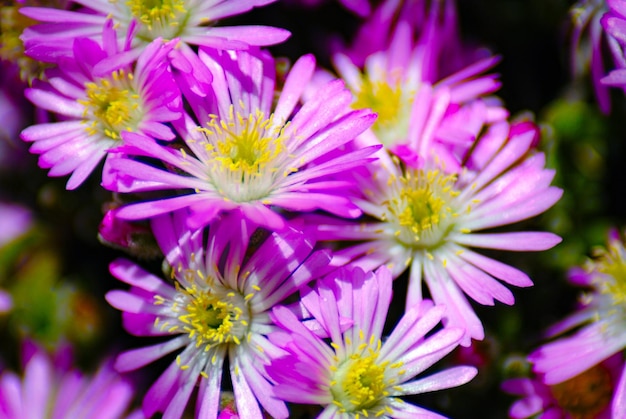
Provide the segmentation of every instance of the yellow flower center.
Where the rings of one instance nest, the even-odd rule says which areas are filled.
[[[596,366],[564,382],[551,386],[551,392],[560,407],[567,411],[573,419],[591,419],[596,418],[599,413],[606,408],[612,399],[613,387],[609,373],[603,366]]]
[[[244,116],[238,113],[231,107],[230,114],[227,119],[220,119],[216,116],[212,116],[207,128],[201,128],[207,139],[205,147],[213,163],[210,174],[214,183],[227,198],[239,202],[261,199],[267,195],[272,187],[276,176],[280,173],[286,176],[298,170],[294,168],[282,168],[280,161],[282,156],[286,153],[285,140],[283,133],[285,126],[278,128],[273,128],[273,116],[266,118],[263,112],[259,111],[255,113]]]
[[[103,78],[93,82],[86,83],[86,99],[77,101],[85,107],[84,115],[85,121],[88,125],[86,128],[90,135],[101,133],[114,140],[119,140],[121,131],[135,131],[142,117],[140,98],[132,86],[133,75],[121,70],[112,73],[111,78]]]
[[[354,92],[356,98],[352,105],[354,109],[368,108],[376,112],[378,116],[372,128],[377,137],[385,146],[389,146],[406,141],[411,106],[414,93],[400,84],[400,82],[390,84],[384,81],[373,81],[364,76],[362,80],[361,88],[358,92]]]
[[[189,16],[184,0],[128,0],[126,4],[129,8],[133,17],[143,24],[143,27],[139,29],[138,37],[147,42],[149,42],[159,37],[169,40],[181,34],[185,27]]]
[[[331,387],[330,391],[334,398],[333,403],[338,406],[342,413],[349,412],[354,413],[358,419],[360,415],[364,417],[388,415],[394,413],[385,399],[390,395],[389,390],[400,375],[404,374],[403,370],[397,371],[389,377],[391,371],[401,367],[402,363],[391,364],[387,361],[383,362],[378,362],[379,353],[382,343],[372,337],[369,343],[361,343],[355,352],[337,366],[335,370],[334,379],[330,382]]]
[[[403,176],[391,180],[392,197],[385,202],[388,212],[383,219],[396,226],[395,235],[400,242],[408,246],[421,249],[433,249],[442,243],[449,232],[453,227],[454,218],[458,216],[454,204],[454,198],[460,194],[454,187],[456,180],[456,175],[447,175],[438,170],[417,170],[409,169]]]

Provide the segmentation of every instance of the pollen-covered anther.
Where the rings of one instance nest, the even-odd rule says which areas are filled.
[[[90,136],[99,133],[114,140],[119,140],[121,131],[135,131],[142,118],[142,106],[140,97],[134,89],[133,75],[123,70],[118,70],[111,73],[110,78],[102,78],[85,84],[85,98],[77,101],[84,106],[83,117],[83,122],[87,124],[86,129]]]
[[[390,185],[391,197],[385,203],[388,211],[384,220],[392,224],[398,241],[408,246],[424,249],[433,249],[442,244],[448,234],[454,226],[454,221],[458,216],[455,199],[460,193],[454,188],[456,181],[456,175],[447,175],[439,170],[413,170],[409,169],[404,176],[398,178]]]
[[[242,115],[231,105],[228,117],[220,120],[216,115],[211,115],[206,127],[199,128],[206,138],[205,149],[209,158],[210,176],[214,185],[229,199],[236,202],[245,202],[265,199],[279,177],[286,176],[298,170],[292,164],[288,166],[287,150],[285,146],[286,139],[284,133],[286,125],[278,127],[274,125],[273,115],[266,116],[264,112],[258,110],[247,115]]]

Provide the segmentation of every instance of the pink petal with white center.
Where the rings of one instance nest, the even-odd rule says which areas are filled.
[[[479,190],[498,176],[507,169],[525,154],[529,149],[534,139],[534,133],[530,132],[510,138],[508,142],[487,165],[473,180],[469,182],[473,188],[467,188],[460,194],[459,199],[468,199],[468,195],[473,194],[474,190]]]
[[[440,322],[445,312],[445,306],[436,306],[429,309],[430,304],[410,308],[407,310],[385,342],[379,353],[380,359],[388,360],[393,363],[403,357],[408,350],[418,342]],[[410,339],[406,338],[410,335]]]
[[[303,212],[312,211],[317,209],[321,209],[341,217],[352,218],[356,218],[362,214],[361,210],[352,203],[351,200],[345,197],[318,193],[302,192],[291,192],[269,198],[271,204],[294,211]]]
[[[107,154],[106,150],[109,147],[105,146],[98,149],[93,150],[91,155],[84,159],[80,163],[73,171],[66,184],[66,190],[73,190],[80,186],[95,169]]]
[[[294,64],[288,74],[274,111],[275,122],[282,125],[289,117],[299,102],[303,92],[308,82],[311,78],[315,69],[315,59],[312,54],[308,54],[299,58]]]
[[[464,226],[471,230],[477,230],[500,226],[524,220],[535,216],[544,212],[558,202],[564,192],[561,188],[551,187],[542,191],[538,191],[533,197],[527,200],[522,203],[515,201],[503,208],[492,207],[490,212],[479,206],[476,211],[472,211],[466,216]]]
[[[475,367],[465,366],[459,366],[450,368],[421,379],[398,385],[398,389],[394,388],[393,395],[406,395],[419,394],[446,389],[459,386],[465,384],[470,381],[479,373]]]
[[[118,217],[122,219],[133,220],[138,220],[145,219],[171,212],[190,206],[196,203],[208,200],[212,200],[212,198],[206,194],[191,194],[155,201],[151,201],[128,205],[119,209]]]
[[[231,361],[230,368],[230,373],[236,405],[237,405],[237,414],[244,418],[257,418],[261,419],[263,416],[255,397],[247,381],[247,374],[245,374],[242,366],[238,357],[235,357],[235,348],[231,347],[229,350],[229,357]]]
[[[460,247],[456,250],[463,250],[459,257],[498,279],[510,284],[520,287],[528,287],[533,285],[532,280],[524,272],[498,261],[487,257],[467,249],[461,249]]]
[[[288,39],[291,33],[285,29],[266,26],[252,25],[246,26],[216,27],[209,28],[206,33],[210,36],[214,36],[243,43],[254,46],[266,46],[280,43]]]
[[[608,330],[611,326],[601,322],[596,322],[586,327],[573,336],[565,338],[546,344],[527,357],[533,365],[533,370],[545,374],[544,382],[549,385],[560,383],[577,375],[606,359],[626,347],[626,336],[611,336],[603,332],[604,327]]]
[[[34,105],[46,110],[77,119],[82,119],[84,112],[84,106],[74,100],[62,97],[56,94],[42,90],[33,88],[25,90],[24,94]]]
[[[119,310],[126,312],[138,314],[140,313],[155,314],[155,315],[162,311],[160,307],[155,305],[153,301],[146,301],[145,297],[132,293],[120,290],[113,290],[106,293],[105,298],[110,305]]]
[[[270,415],[272,418],[287,418],[289,413],[284,402],[272,396],[272,386],[268,380],[260,374],[258,360],[254,358],[250,354],[243,351],[238,351],[236,347],[233,352],[237,352],[229,357],[238,360],[240,375],[244,375],[247,383],[252,394],[243,400],[250,404],[257,404],[257,400]],[[238,411],[240,412],[238,401]]]
[[[128,284],[142,289],[151,293],[158,294],[166,298],[172,299],[177,294],[173,287],[167,284],[157,277],[142,269],[134,263],[124,259],[117,259],[111,263],[109,269],[112,275],[118,279]]]
[[[210,375],[206,369],[204,370],[208,377],[204,377],[200,382],[198,396],[200,401],[197,405],[197,418],[214,418],[218,417],[218,410],[221,398],[220,393],[222,374],[214,373]],[[213,368],[213,371],[221,371],[223,362],[221,358],[217,360],[216,364]]]
[[[179,337],[154,345],[126,351],[117,356],[115,363],[115,368],[117,371],[124,372],[135,370],[151,363],[176,350],[186,345],[189,341],[186,336],[179,336]]]
[[[462,260],[456,257],[451,257],[448,262],[447,269],[451,276],[467,295],[482,305],[494,305],[494,299],[502,302],[508,305],[514,304],[514,298],[512,292],[489,275],[472,265],[464,263]]]
[[[389,404],[390,408],[393,410],[393,419],[448,419],[444,416],[440,415],[428,410],[412,404],[405,402],[401,399],[397,398],[393,398]]]
[[[406,371],[406,377],[413,377],[429,368],[457,347],[465,332],[463,329],[454,327],[444,327],[444,329],[439,331],[420,342],[414,342],[413,346],[406,352],[401,357],[397,358],[397,362],[402,362],[404,371]]]
[[[456,243],[473,247],[514,251],[540,251],[550,249],[562,241],[560,237],[552,233],[546,232],[512,232],[510,233],[472,234],[455,234],[452,238]]]
[[[449,277],[446,271],[441,269],[429,261],[424,262],[424,278],[433,299],[436,304],[442,304],[446,306],[446,314],[443,322],[445,326],[460,327],[466,330],[466,334],[461,343],[462,346],[467,346],[471,343],[471,339],[481,340],[484,339],[484,330],[482,324],[469,303],[454,281]]]

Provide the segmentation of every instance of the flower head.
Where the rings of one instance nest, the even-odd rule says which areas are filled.
[[[21,136],[23,140],[33,143],[29,151],[40,154],[39,163],[42,168],[50,168],[49,176],[60,176],[72,174],[67,184],[67,189],[74,189],[80,185],[114,146],[121,142],[121,131],[138,132],[150,135],[158,139],[171,140],[175,134],[164,124],[180,117],[180,93],[168,69],[167,54],[173,46],[157,40],[145,48],[134,66],[125,60],[124,51],[117,51],[117,45],[111,38],[115,32],[109,20],[102,36],[102,45],[88,38],[79,38],[74,41],[73,56],[59,60],[58,68],[49,69],[47,73],[48,82],[38,83],[24,93],[38,107],[53,112],[58,116],[59,122],[36,124],[25,129]]]
[[[272,228],[283,228],[286,222],[275,210],[308,211],[320,209],[345,217],[356,217],[361,213],[349,198],[351,182],[336,179],[337,175],[368,162],[376,147],[363,148],[350,151],[343,147],[371,125],[376,116],[368,110],[346,111],[352,96],[338,79],[324,86],[315,97],[296,110],[303,87],[308,81],[315,65],[312,55],[303,56],[294,65],[274,106],[275,87],[274,60],[264,51],[219,52],[212,50],[200,50],[200,58],[213,74],[213,82],[205,96],[194,93],[193,80],[183,89],[195,115],[186,117],[185,126],[178,127],[185,144],[177,149],[160,146],[147,137],[130,133],[124,133],[125,145],[117,149],[125,154],[153,158],[155,165],[121,156],[109,161],[111,179],[103,184],[109,189],[123,193],[170,189],[187,190],[191,193],[153,201],[132,204],[120,209],[119,216],[128,219],[143,219],[185,207],[192,209],[190,224],[197,226],[208,224],[221,211],[239,208],[248,219]],[[166,170],[156,167],[164,165]]]
[[[112,291],[105,296],[111,304],[124,312],[124,325],[129,332],[142,336],[167,336],[169,340],[152,346],[128,351],[118,356],[116,367],[124,371],[138,368],[178,350],[176,359],[154,384],[144,398],[143,411],[149,417],[156,412],[164,412],[164,417],[180,417],[194,388],[199,384],[198,407],[199,417],[216,418],[219,408],[222,371],[228,359],[237,413],[250,418],[262,417],[259,403],[272,417],[287,417],[285,404],[270,396],[271,385],[261,366],[280,351],[265,336],[276,328],[268,318],[268,311],[313,278],[316,271],[328,263],[328,255],[320,252],[311,253],[313,245],[304,233],[290,228],[280,234],[272,233],[264,240],[256,229],[237,214],[221,219],[211,226],[205,244],[202,230],[191,231],[185,225],[186,212],[156,218],[152,223],[155,236],[171,267],[173,286],[125,260],[116,261],[111,266],[112,275],[133,286],[130,291]]]
[[[395,278],[409,268],[409,287],[407,293],[407,308],[417,305],[422,298],[422,280],[426,283],[433,301],[447,306],[445,321],[451,325],[464,327],[468,332],[462,344],[469,345],[469,338],[482,339],[484,335],[481,323],[463,294],[484,305],[493,305],[495,299],[510,305],[514,302],[513,294],[497,280],[518,286],[529,286],[533,283],[523,272],[473,251],[471,247],[518,251],[533,251],[549,249],[561,240],[555,234],[544,232],[479,233],[480,230],[511,224],[539,214],[549,208],[560,198],[562,191],[549,185],[555,172],[545,168],[545,156],[532,150],[536,132],[532,125],[523,124],[515,126],[498,125],[481,137],[461,172],[450,172],[435,159],[429,160],[419,169],[400,164],[397,159],[381,160],[381,164],[355,173],[365,198],[355,201],[362,210],[374,220],[354,223],[315,216],[307,217],[307,222],[318,224],[319,240],[361,240],[361,242],[339,251],[334,259],[337,264],[353,261],[365,269],[374,269],[387,264]]]
[[[408,310],[384,342],[382,332],[391,298],[391,274],[383,267],[375,273],[365,274],[362,270],[345,268],[328,276],[302,300],[305,307],[322,326],[324,333],[331,340],[330,345],[299,321],[291,311],[283,307],[275,307],[272,314],[274,321],[285,330],[270,335],[270,340],[286,351],[287,355],[274,359],[266,370],[277,383],[273,390],[276,397],[290,402],[323,405],[324,411],[320,417],[356,418],[363,417],[417,417],[440,418],[436,414],[401,400],[402,396],[444,389],[464,384],[475,376],[477,370],[472,367],[457,367],[442,371],[425,378],[414,378],[457,346],[463,334],[463,329],[446,328],[426,336],[441,320],[444,309],[427,301]],[[342,325],[344,318],[353,322],[346,330]]]
[[[155,40],[160,39],[170,40],[177,39],[186,44],[199,45],[222,49],[244,49],[251,45],[262,46],[271,45],[284,41],[289,36],[289,32],[283,29],[263,26],[215,26],[219,20],[246,12],[256,7],[265,5],[275,0],[232,1],[176,0],[151,1],[147,0],[110,1],[106,0],[80,0],[73,2],[83,7],[76,10],[67,11],[41,7],[29,7],[21,9],[21,13],[42,23],[32,26],[25,30],[21,38],[24,42],[27,54],[42,61],[53,61],[59,56],[67,55],[72,48],[72,42],[76,35],[93,39],[98,38],[107,20],[111,19],[122,32],[133,31],[136,35],[131,42],[133,50],[138,52]]]
[[[585,292],[581,298],[581,306],[577,312],[551,328],[550,335],[554,335],[579,327],[576,332],[543,345],[529,356],[535,371],[544,375],[545,383],[551,385],[561,383],[572,378],[597,365],[626,348],[626,309],[624,303],[626,299],[626,249],[617,232],[612,230],[606,248],[597,248],[593,259],[589,261],[585,269],[575,268],[570,273],[570,280],[577,284],[591,288],[591,292]],[[612,406],[613,417],[623,417],[626,413],[626,375],[623,371]]]
[[[134,394],[134,390],[131,384],[114,371],[110,362],[103,363],[96,374],[92,377],[87,376],[77,370],[63,368],[59,362],[50,358],[43,350],[37,349],[28,359],[25,364],[23,378],[9,371],[3,371],[0,377],[0,417],[8,419],[39,418],[59,419],[64,418],[91,419],[96,417],[104,419],[139,419],[139,412],[126,415]]]

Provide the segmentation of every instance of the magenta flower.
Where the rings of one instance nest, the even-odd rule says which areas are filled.
[[[261,235],[252,236],[256,228],[235,213],[226,218],[221,218],[211,225],[205,247],[201,230],[191,231],[184,225],[187,212],[155,218],[152,224],[156,238],[171,267],[173,286],[125,260],[117,260],[110,265],[113,276],[133,286],[129,291],[113,290],[105,296],[113,306],[123,311],[124,325],[130,333],[140,336],[167,336],[166,342],[121,353],[115,367],[122,371],[134,370],[173,352],[178,352],[176,359],[152,386],[144,398],[143,411],[149,418],[156,412],[164,412],[163,418],[180,418],[194,389],[199,385],[197,412],[201,418],[217,418],[220,399],[222,371],[228,359],[237,413],[245,418],[262,418],[261,406],[273,417],[287,417],[287,409],[283,402],[271,397],[271,383],[263,370],[263,365],[281,351],[265,337],[277,328],[269,321],[268,311],[315,277],[316,271],[328,263],[329,256],[322,252],[311,253],[314,243],[303,233],[290,228],[280,234],[272,233],[261,243]]]
[[[219,20],[244,13],[256,7],[271,3],[276,0],[237,0],[233,1],[203,0],[165,0],[156,3],[144,0],[117,1],[99,0],[78,0],[73,2],[84,7],[75,11],[63,10],[41,7],[25,7],[20,10],[24,15],[43,23],[26,28],[21,38],[26,48],[26,54],[42,61],[53,61],[59,56],[66,55],[72,48],[74,38],[79,37],[98,39],[107,20],[112,19],[115,26],[123,32],[136,31],[132,46],[135,51],[140,51],[154,40],[160,39],[171,40],[176,38],[185,44],[198,45],[221,49],[246,49],[249,45],[266,46],[281,42],[288,38],[290,33],[284,29],[262,26],[214,26]]]
[[[389,1],[382,4],[370,21],[364,24],[356,43],[350,49],[333,56],[334,65],[339,75],[354,94],[353,108],[370,108],[379,115],[371,130],[359,137],[366,143],[381,143],[408,164],[414,166],[428,157],[423,153],[427,150],[435,154],[451,170],[458,167],[479,134],[488,125],[504,120],[508,115],[497,100],[485,97],[501,87],[496,75],[482,74],[498,61],[497,57],[488,56],[469,65],[465,62],[450,75],[446,64],[458,63],[460,53],[450,54],[454,50],[455,32],[449,16],[450,12],[438,2],[426,9],[424,2],[410,2],[401,5]],[[398,23],[392,24],[397,13]],[[422,26],[418,32],[416,25]]]
[[[131,384],[114,371],[109,363],[104,363],[92,378],[76,370],[63,368],[41,350],[37,350],[26,362],[22,379],[10,371],[3,371],[0,377],[0,419],[64,419],[68,418],[83,419],[138,419],[143,416],[138,412],[126,415],[134,394],[134,390]]]
[[[276,397],[290,402],[321,405],[325,408],[319,418],[400,417],[441,418],[441,416],[420,407],[404,402],[400,397],[459,386],[471,380],[478,371],[473,367],[454,367],[420,379],[416,377],[455,348],[463,336],[463,329],[448,328],[429,334],[441,320],[445,309],[441,306],[433,306],[429,300],[409,309],[383,343],[382,332],[391,298],[392,278],[388,270],[381,268],[375,274],[344,268],[327,277],[317,288],[302,299],[304,306],[322,326],[330,340],[330,345],[298,320],[291,310],[284,307],[275,307],[271,316],[284,331],[271,334],[269,339],[286,351],[287,355],[274,359],[267,369],[269,374],[278,384],[272,389]],[[344,319],[352,320],[353,325],[346,330],[342,325]]]
[[[528,378],[513,378],[502,382],[502,388],[505,392],[522,397],[514,402],[509,410],[509,417],[513,419],[593,419],[611,419],[611,402],[616,384],[623,365],[623,361],[620,355],[616,355],[570,379],[558,384],[550,385],[544,384],[542,376],[535,376]]]
[[[577,312],[551,328],[550,332],[552,336],[575,328],[580,327],[574,334],[557,339],[544,345],[534,352],[529,357],[535,371],[544,375],[545,384],[551,385],[563,382],[599,364],[613,355],[620,353],[626,348],[626,312],[624,305],[626,298],[626,249],[615,230],[610,232],[606,249],[597,249],[594,259],[589,261],[585,269],[575,268],[570,273],[570,281],[587,288],[591,286],[592,292],[585,292],[581,299],[582,305]],[[626,372],[622,372],[612,405],[613,418],[626,417]]]
[[[109,160],[111,178],[103,184],[108,189],[123,193],[173,189],[177,191],[185,190],[189,193],[152,201],[131,204],[119,209],[119,217],[127,219],[143,219],[187,207],[191,209],[190,226],[207,225],[221,211],[239,208],[246,217],[259,224],[275,229],[284,227],[284,220],[277,210],[306,211],[321,209],[343,217],[357,217],[361,212],[349,199],[351,183],[333,178],[373,160],[369,157],[377,147],[369,147],[348,152],[342,148],[371,125],[376,116],[369,110],[346,111],[351,101],[351,94],[338,79],[322,87],[316,96],[297,109],[301,92],[312,74],[315,64],[312,55],[304,56],[296,62],[286,79],[275,106],[275,62],[268,53],[242,51],[226,53],[213,50],[200,50],[200,58],[213,74],[213,82],[204,96],[193,94],[193,86],[183,89],[199,122],[188,117],[179,130],[186,146],[178,149],[158,145],[148,137],[132,133],[124,133],[125,145],[116,149],[124,154],[143,156],[142,162],[122,156]],[[154,159],[165,168],[145,163],[145,156]]]
[[[22,139],[33,143],[29,151],[40,155],[38,164],[43,168],[50,168],[49,176],[62,176],[72,173],[66,187],[73,190],[82,183],[114,146],[121,142],[120,133],[124,131],[143,133],[157,139],[170,140],[174,138],[174,134],[166,124],[180,117],[181,100],[179,91],[168,69],[167,53],[172,49],[173,44],[156,40],[145,48],[134,66],[124,60],[124,52],[117,50],[112,22],[108,21],[102,37],[102,45],[86,38],[75,39],[72,57],[60,59],[57,68],[50,69],[47,74],[48,83],[37,83],[34,87],[26,90],[25,94],[35,105],[58,115],[59,122],[33,125],[22,132]]]
[[[498,125],[479,139],[462,172],[450,173],[437,164],[437,160],[428,160],[418,169],[404,167],[393,159],[381,160],[380,165],[373,165],[355,174],[359,179],[359,189],[364,192],[364,198],[354,202],[376,221],[356,223],[316,216],[304,217],[305,222],[318,225],[318,239],[325,241],[350,240],[360,242],[335,253],[333,265],[352,261],[368,271],[383,265],[389,266],[395,278],[409,268],[409,286],[407,292],[407,307],[418,306],[422,298],[422,281],[426,284],[433,302],[447,306],[444,323],[465,329],[467,333],[462,344],[469,345],[471,339],[484,339],[483,326],[463,294],[484,305],[494,305],[494,299],[512,305],[514,296],[500,281],[517,286],[529,286],[533,284],[525,273],[474,251],[471,247],[515,251],[536,251],[549,249],[561,241],[559,237],[547,232],[480,233],[481,230],[508,225],[538,215],[552,206],[562,196],[562,190],[549,185],[555,172],[545,168],[545,156],[532,148],[536,138],[536,128],[531,124],[519,124],[511,127]]]
[[[612,54],[614,67],[607,76],[601,79],[601,83],[605,85],[619,87],[626,93],[626,57],[624,54],[624,48],[626,48],[626,6],[623,1],[613,0],[607,0],[608,11],[602,15],[601,24],[605,32],[608,45]],[[602,52],[598,48],[596,60],[600,62],[597,66],[601,66]]]

